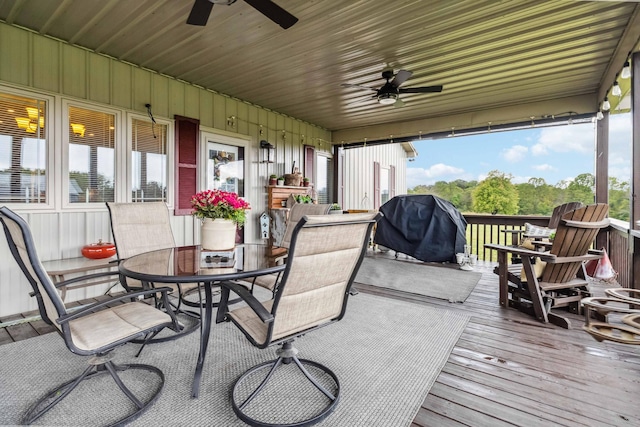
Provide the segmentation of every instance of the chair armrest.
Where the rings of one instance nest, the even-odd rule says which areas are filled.
[[[68,279],[63,281],[55,284],[56,288],[64,287],[74,283],[82,282],[87,280],[104,277],[111,276],[119,276],[120,273],[117,271],[109,271],[105,272],[97,273],[86,275],[82,275],[84,276]]]
[[[523,248],[514,246],[501,245],[493,244],[485,244],[484,247],[488,249],[491,249],[504,252],[508,252],[514,254],[522,256],[537,257],[544,258],[545,260],[550,259],[554,259],[557,257],[547,252],[542,252]]]
[[[524,233],[524,230],[514,229],[503,229],[499,231],[510,234],[520,234]]]
[[[285,265],[280,265],[260,270],[258,275],[256,272],[250,272],[252,271],[241,273],[242,272],[234,273],[234,280],[239,280],[266,275],[274,273],[280,273],[285,269]],[[224,283],[234,283],[232,282],[221,282]]]
[[[595,259],[600,259],[604,255],[592,254],[587,254],[582,256],[562,257],[555,257],[551,260],[547,260],[547,262],[555,264],[559,264],[566,263],[582,261],[587,261]]]
[[[70,321],[92,313],[99,309],[106,307],[116,302],[138,298],[140,296],[144,296],[160,292],[163,294],[163,298],[166,298],[167,292],[171,292],[173,290],[168,287],[162,287],[141,291],[128,293],[99,302],[92,304],[81,309],[67,314],[55,320],[56,322],[61,325]]]
[[[61,288],[65,287],[74,283],[83,282],[87,280],[104,277],[111,276],[119,276],[119,272],[115,271],[107,271],[105,272],[96,273],[88,275],[84,275],[80,277],[68,279],[64,281],[58,283],[54,283],[55,288]],[[37,294],[33,291],[28,294],[33,297]]]
[[[571,227],[578,228],[592,229],[595,228],[604,228],[609,226],[610,222],[608,218],[601,221],[592,222],[561,219],[561,222]]]
[[[219,282],[218,285],[237,294],[256,314],[260,318],[263,323],[271,323],[274,319],[273,314],[268,311],[260,301],[255,298],[245,286],[232,282]]]

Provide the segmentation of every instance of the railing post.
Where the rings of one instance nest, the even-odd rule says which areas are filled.
[[[640,289],[640,279],[640,233],[636,230],[631,230],[629,236],[630,243],[629,245],[630,269],[629,267],[630,284],[630,288],[636,289]]]

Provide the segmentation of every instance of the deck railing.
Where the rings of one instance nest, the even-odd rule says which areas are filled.
[[[516,242],[511,240],[513,235],[509,230],[523,230],[526,222],[536,225],[543,226],[548,224],[550,217],[546,216],[520,216],[477,214],[465,214],[464,216],[468,224],[466,232],[467,244],[471,245],[471,252],[478,255],[478,260],[497,262],[497,255],[495,251],[485,249],[483,245],[487,243],[502,244],[511,244]],[[611,225],[600,233],[605,236],[601,240],[604,244],[613,267],[618,273],[617,281],[621,286],[631,288],[640,288],[640,284],[633,284],[634,277],[640,283],[640,230],[630,230],[627,222],[611,219]]]

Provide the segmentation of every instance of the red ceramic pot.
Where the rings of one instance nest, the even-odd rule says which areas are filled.
[[[116,255],[116,248],[113,243],[103,242],[100,239],[98,243],[89,244],[83,247],[81,251],[82,255],[87,258],[92,259],[99,259],[108,258],[112,256]]]

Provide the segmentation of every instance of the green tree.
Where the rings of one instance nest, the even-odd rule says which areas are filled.
[[[511,181],[512,177],[499,171],[495,170],[489,173],[487,178],[479,183],[473,192],[473,211],[484,213],[497,213],[509,215],[514,215],[518,213],[518,205],[519,199],[517,189]]]
[[[408,189],[408,194],[428,194],[429,192],[430,187],[426,185],[418,185],[412,189]]]
[[[609,217],[625,221],[629,221],[630,217],[630,188],[629,183],[625,181],[621,181],[614,177],[609,177],[608,183],[609,183]]]
[[[533,214],[542,215],[549,215],[555,206],[561,203],[556,203],[556,198],[557,194],[554,187],[547,184],[543,178],[532,178],[526,183],[516,185],[519,197],[519,215],[529,215]]]
[[[594,191],[595,187],[595,178],[593,174],[587,173],[578,175],[571,183],[569,183],[566,189],[567,201],[578,201],[587,204],[593,204],[595,195]]]
[[[433,194],[450,202],[459,210],[464,198],[464,189],[459,187],[456,181],[451,182],[437,181],[433,187]]]

